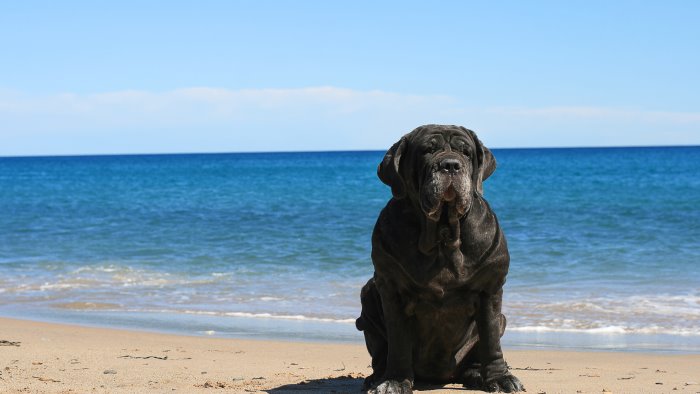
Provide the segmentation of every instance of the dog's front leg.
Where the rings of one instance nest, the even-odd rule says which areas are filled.
[[[509,372],[503,356],[500,343],[501,329],[501,313],[502,289],[495,294],[491,294],[484,292],[480,294],[480,299],[477,318],[477,325],[479,336],[478,349],[481,366],[481,372],[484,383],[484,389],[493,392],[516,392],[525,390],[521,382]]]
[[[404,311],[404,306],[401,300],[397,289],[392,284],[379,282],[378,287],[381,296],[382,308],[384,315],[388,346],[386,369],[381,383],[375,388],[367,392],[375,394],[412,394],[413,379],[412,340],[412,326]]]

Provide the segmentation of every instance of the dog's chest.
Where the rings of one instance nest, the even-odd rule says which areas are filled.
[[[450,293],[461,293],[468,292],[475,289],[470,289],[472,275],[474,268],[474,263],[470,261],[459,249],[443,247],[439,247],[435,252],[429,255],[424,255],[420,253],[415,254],[411,260],[417,261],[417,264],[407,262],[409,267],[417,269],[413,277],[414,282],[421,286],[423,292],[431,293],[433,298],[441,299],[445,297]]]
[[[430,298],[441,299],[453,291],[466,292],[474,291],[478,293],[483,290],[485,283],[481,283],[490,276],[486,265],[482,260],[484,249],[489,247],[489,243],[472,242],[476,238],[471,235],[475,230],[460,222],[460,230],[457,234],[447,223],[441,221],[431,228],[422,224],[415,216],[409,214],[410,210],[393,199],[380,216],[373,246],[377,248],[375,267],[385,275],[393,277],[412,291],[429,294]],[[429,237],[433,242],[428,243],[428,247],[419,247],[426,231],[435,236]],[[402,269],[396,269],[395,262],[400,265]]]
[[[406,312],[410,315],[414,313],[423,316],[431,316],[436,314],[443,316],[469,316],[473,314],[475,306],[474,300],[478,299],[479,290],[471,287],[469,282],[462,276],[457,275],[449,269],[442,269],[430,279],[403,295],[406,305]]]

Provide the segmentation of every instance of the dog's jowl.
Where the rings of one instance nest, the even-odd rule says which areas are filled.
[[[471,130],[459,126],[427,125],[418,128],[404,136],[388,150],[377,171],[380,180],[391,187],[393,197],[380,213],[372,237],[372,257],[375,273],[361,291],[362,312],[356,323],[358,329],[363,331],[372,362],[373,374],[366,378],[363,389],[373,393],[411,393],[414,380],[429,383],[463,383],[467,388],[491,391],[515,392],[525,390],[519,380],[509,372],[501,350],[500,340],[507,322],[501,311],[502,291],[509,265],[507,245],[495,215],[483,197],[483,183],[495,170],[497,161]]]

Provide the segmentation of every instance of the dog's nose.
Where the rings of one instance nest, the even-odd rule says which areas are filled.
[[[455,173],[459,172],[461,168],[461,164],[459,160],[452,158],[448,158],[443,160],[442,160],[439,165],[440,165],[440,170],[449,172],[450,173]]]

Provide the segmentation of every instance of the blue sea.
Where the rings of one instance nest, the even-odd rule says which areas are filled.
[[[376,177],[376,167],[384,152],[362,152],[273,153],[0,158],[0,316],[210,336],[363,342],[353,323],[360,311],[359,290],[372,273],[370,236],[376,217],[392,194]],[[700,147],[651,147],[647,148],[494,149],[499,168],[484,184],[486,197],[499,218],[509,243],[511,266],[505,289],[504,309],[509,324],[503,340],[506,346],[603,349],[631,351],[700,351]]]

